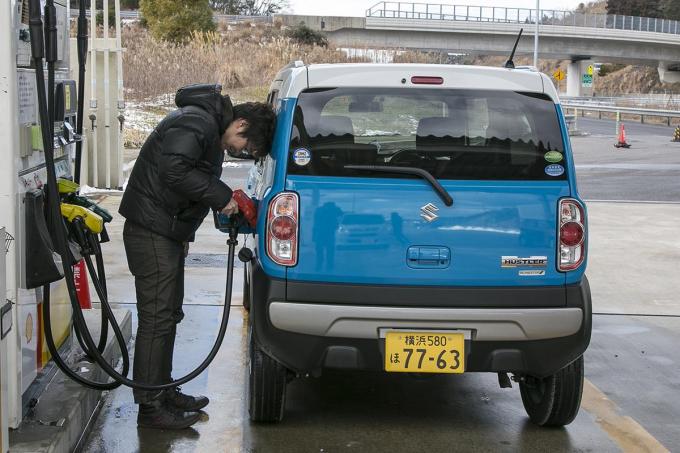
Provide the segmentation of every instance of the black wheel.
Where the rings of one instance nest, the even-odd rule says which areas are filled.
[[[246,311],[250,313],[251,301],[250,288],[250,284],[246,267],[244,264],[244,268],[243,299],[243,306]]]
[[[553,375],[541,379],[528,377],[520,383],[520,391],[524,407],[532,422],[540,426],[548,426],[557,427],[566,425],[572,422],[576,416],[580,407],[583,387],[584,373],[584,360],[582,356]]]
[[[251,326],[250,330],[249,353],[250,360],[249,369],[249,411],[251,422],[278,422],[282,420],[285,407],[285,398],[288,369],[259,349],[253,338]]]

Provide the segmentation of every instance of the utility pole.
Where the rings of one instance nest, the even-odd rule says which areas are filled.
[[[535,30],[534,49],[533,66],[537,68],[538,62],[538,42],[540,14],[540,0],[536,0],[536,9],[535,26],[536,26]]]

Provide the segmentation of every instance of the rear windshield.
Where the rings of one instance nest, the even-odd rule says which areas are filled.
[[[289,152],[288,173],[298,175],[408,178],[412,176],[345,168],[349,165],[373,165],[421,168],[439,179],[525,180],[553,180],[566,178],[561,131],[554,103],[544,94],[486,90],[454,90],[398,88],[381,89],[371,88],[331,88],[308,90],[300,94],[295,110]]]

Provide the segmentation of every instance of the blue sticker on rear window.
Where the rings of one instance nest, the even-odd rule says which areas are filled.
[[[545,172],[547,175],[555,177],[564,174],[565,169],[562,165],[556,164],[552,164],[554,165],[549,165],[545,168]]]
[[[311,160],[311,153],[308,149],[304,148],[298,148],[293,151],[293,160],[297,166],[305,166],[309,164]]]

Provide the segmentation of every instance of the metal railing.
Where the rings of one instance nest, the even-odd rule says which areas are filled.
[[[664,109],[673,110],[680,109],[680,95],[668,94],[641,94],[637,95],[627,95],[611,97],[612,96],[584,97],[571,97],[561,96],[563,103],[571,103],[604,106],[637,107],[641,108]]]
[[[366,10],[366,17],[414,19],[500,23],[535,24],[537,16],[535,9],[495,7],[423,3],[405,2],[380,2]],[[540,10],[539,22],[544,25],[614,29],[675,34],[680,34],[680,28],[679,21],[666,19],[619,15],[583,13],[575,11],[549,10]]]
[[[645,122],[645,117],[660,117],[666,119],[666,124],[670,127],[672,118],[680,118],[680,111],[676,110],[654,109],[599,105],[595,105],[588,103],[562,102],[562,106],[565,111],[569,110],[573,112],[575,119],[579,117],[579,112],[582,117],[584,112],[589,111],[598,112],[598,116],[601,120],[602,113],[614,113],[616,117],[617,130],[623,114],[635,116],[639,116],[641,124]]]
[[[213,17],[217,20],[221,20],[229,22],[264,22],[269,23],[273,22],[273,16],[255,16],[233,15],[219,14],[215,13]],[[126,19],[135,20],[139,19],[141,15],[138,10],[121,10],[121,19]],[[70,13],[72,17],[77,17],[79,12],[77,8],[71,8]],[[88,9],[85,16],[90,17],[90,11]]]

